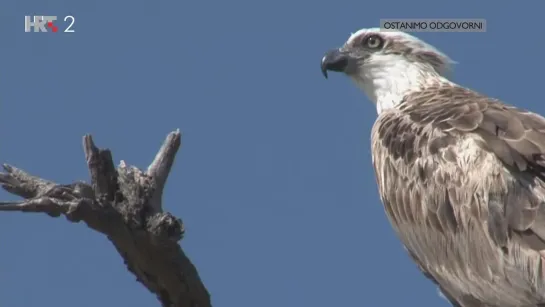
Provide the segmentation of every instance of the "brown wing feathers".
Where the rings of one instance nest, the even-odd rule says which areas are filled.
[[[428,124],[435,125],[446,132],[445,136],[432,138],[427,146],[431,155],[437,153],[439,149],[452,145],[450,135],[470,132],[479,135],[482,139],[481,145],[486,149],[492,151],[512,171],[520,174],[520,180],[526,179],[528,185],[516,184],[510,187],[509,199],[499,202],[491,198],[488,208],[488,218],[491,235],[498,245],[505,246],[508,234],[507,224],[515,231],[526,231],[533,226],[538,234],[545,235],[545,216],[535,223],[535,219],[542,204],[544,195],[536,195],[536,191],[545,192],[545,119],[536,114],[512,107],[495,100],[461,87],[448,87],[438,91],[432,88],[427,91],[416,93],[406,99],[407,103],[401,105],[401,110],[410,117],[412,123],[423,126]],[[411,138],[404,138],[401,147],[406,149]],[[438,93],[431,97],[428,91]],[[437,212],[439,217],[446,212]],[[444,157],[448,159],[448,149]],[[541,242],[541,248],[545,247],[545,243]],[[397,136],[398,145],[401,139]],[[452,206],[441,206],[447,209]]]
[[[506,105],[496,100],[461,87],[444,85],[440,87],[423,89],[408,95],[400,105],[398,111],[386,112],[378,117],[373,132],[374,161],[384,206],[395,228],[412,256],[429,278],[444,286],[453,282],[452,275],[462,283],[470,281],[479,287],[490,280],[488,274],[506,274],[501,282],[487,289],[498,287],[507,291],[530,291],[522,285],[514,287],[510,280],[522,278],[532,283],[544,280],[542,269],[534,264],[542,264],[541,257],[528,256],[528,249],[540,251],[545,249],[545,119],[539,115]],[[502,162],[509,173],[498,175],[502,182],[492,183],[495,179],[478,181],[477,176],[447,171],[447,163],[459,163],[457,154],[464,151],[457,147],[468,134],[486,151],[475,153],[490,157],[485,152],[492,152]],[[519,273],[505,272],[491,260],[498,256],[491,248],[490,242],[499,246]],[[500,291],[490,295],[506,295],[502,300],[512,302],[542,301],[540,289],[532,289],[529,297],[512,297],[519,292],[505,293]],[[448,299],[454,304],[464,302],[459,306],[489,306],[469,303],[471,295],[461,297],[459,293]],[[487,223],[488,236],[480,236],[477,230],[472,230],[474,223]],[[445,256],[434,244],[456,244]],[[465,275],[468,269],[474,272],[480,281],[473,280],[471,276]],[[471,244],[460,244],[460,238],[467,238],[471,234]],[[480,185],[479,192],[475,193],[466,187]],[[449,266],[446,272],[440,264]],[[486,173],[482,176],[496,176],[491,173]],[[442,287],[447,292],[454,289]]]
[[[476,133],[482,137],[484,146],[495,153],[504,163],[510,166],[516,166],[519,171],[530,171],[545,181],[545,119],[536,114],[505,105],[498,101],[464,88],[450,86],[443,89],[432,88],[407,96],[405,101],[421,101],[416,103],[405,103],[401,104],[401,110],[407,113],[414,123],[424,125],[433,123],[445,131],[470,132]],[[435,96],[430,96],[429,92],[437,93]]]

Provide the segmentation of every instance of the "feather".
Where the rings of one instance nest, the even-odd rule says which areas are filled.
[[[434,281],[453,304],[460,306],[539,306],[545,303],[545,283],[543,279],[541,250],[545,250],[545,183],[544,179],[545,119],[538,115],[510,106],[465,88],[447,83],[440,83],[411,93],[405,96],[399,107],[381,112],[372,130],[373,161],[379,187],[386,213],[404,246],[426,276]]]

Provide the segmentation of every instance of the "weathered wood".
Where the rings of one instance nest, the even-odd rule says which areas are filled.
[[[128,270],[149,290],[155,294],[164,307],[211,307],[210,295],[202,282],[196,269],[178,244],[184,233],[182,221],[171,214],[162,210],[162,197],[163,189],[181,143],[181,134],[178,130],[169,134],[154,160],[145,172],[121,162],[119,167],[115,169],[110,150],[97,148],[89,134],[84,137],[83,144],[92,184],[77,182],[67,185],[61,185],[33,176],[18,168],[4,164],[5,173],[0,173],[0,183],[4,189],[26,199],[18,202],[0,202],[0,211],[42,212],[54,217],[64,215],[71,222],[82,221],[94,230],[105,234],[123,258]]]

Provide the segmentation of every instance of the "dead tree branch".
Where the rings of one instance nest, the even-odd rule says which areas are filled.
[[[0,173],[0,183],[4,189],[26,200],[15,202],[0,202],[0,211],[42,212],[54,217],[64,215],[71,222],[82,221],[94,230],[105,234],[123,258],[128,270],[150,291],[155,294],[163,307],[211,307],[209,294],[202,282],[196,269],[177,242],[182,239],[184,231],[182,221],[169,213],[162,210],[162,195],[165,184],[181,142],[181,133],[177,130],[169,134],[154,160],[145,172],[121,162],[119,167],[115,169],[110,151],[106,149],[98,149],[94,144],[91,135],[84,136],[83,141],[84,150],[92,184],[81,182],[62,185],[33,176],[15,167],[4,164],[5,173]]]

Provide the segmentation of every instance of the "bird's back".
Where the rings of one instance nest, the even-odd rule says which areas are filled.
[[[545,302],[544,268],[539,250],[545,249],[545,208],[542,202],[545,198],[544,169],[541,158],[545,150],[545,119],[535,114],[511,107],[467,89],[449,84],[426,88],[407,96],[399,106],[380,114],[372,130],[372,146],[373,160],[380,196],[391,224],[411,256],[425,274],[437,284],[453,304],[460,306],[538,306]]]

